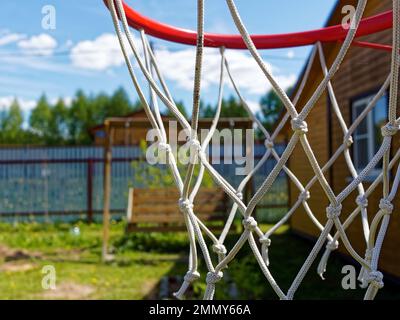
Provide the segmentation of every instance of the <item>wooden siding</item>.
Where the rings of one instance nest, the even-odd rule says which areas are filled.
[[[382,85],[390,70],[391,55],[387,52],[356,47],[352,47],[348,53],[342,65],[332,81],[338,102],[345,120],[349,126],[351,122],[351,101],[358,96],[374,92]],[[308,138],[321,168],[330,157],[330,150],[334,151],[343,143],[343,134],[336,117],[330,109],[327,93],[324,93],[317,103],[307,119],[309,129]],[[400,224],[399,209],[400,201],[398,196],[394,202],[395,209],[382,250],[379,269],[389,274],[400,277],[400,252],[396,247],[400,242]],[[332,168],[325,175],[336,194],[340,193],[351,180],[343,154],[336,161]],[[289,161],[289,166],[303,184],[307,183],[314,174],[311,167],[301,146],[298,145]],[[327,222],[325,209],[328,204],[328,200],[318,183],[310,191],[309,205],[314,214],[323,223]],[[290,221],[293,230],[316,238],[319,234],[319,230],[313,225],[303,209],[299,208]],[[348,237],[359,255],[364,256],[365,246],[361,224],[361,219],[357,218],[347,230]],[[309,83],[304,90],[299,105],[301,109],[314,91],[322,76],[319,62],[315,61]],[[390,9],[392,1],[388,0],[373,0],[369,2],[364,16],[369,16]],[[378,210],[379,201],[382,197],[382,190],[380,186],[369,198],[369,219],[370,223]],[[390,44],[392,40],[391,30],[365,37],[361,39],[378,43]],[[343,202],[342,221],[356,208],[355,199],[356,195],[355,191],[351,196]],[[329,66],[337,54],[339,45],[324,45],[325,53]],[[297,200],[298,190],[291,182],[290,187],[291,205]],[[339,10],[333,14],[330,24],[335,24],[341,21]],[[397,135],[393,142],[392,153],[400,147],[400,143]],[[341,1],[340,6],[347,4],[355,4],[355,1]],[[342,243],[339,248],[340,252],[348,254]],[[287,127],[288,137],[292,131]],[[370,183],[363,183],[367,189]]]

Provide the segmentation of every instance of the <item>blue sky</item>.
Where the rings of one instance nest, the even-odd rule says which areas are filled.
[[[110,16],[101,0],[2,0],[0,14],[0,108],[8,107],[13,97],[17,97],[28,114],[37,98],[44,92],[52,100],[60,96],[69,101],[78,88],[87,92],[96,93],[103,91],[110,93],[120,86],[125,87],[134,101],[136,97],[119,51]],[[255,33],[276,33],[305,30],[321,27],[325,22],[336,0],[251,0],[236,0],[237,5],[250,32]],[[155,39],[156,54],[174,97],[190,106],[194,56],[193,47],[173,44]],[[127,0],[130,4],[144,14],[161,21],[185,28],[195,28],[196,20],[196,0]],[[256,110],[260,95],[267,91],[270,87],[246,52],[238,51],[228,51],[227,56],[231,64],[232,71],[245,97]],[[274,74],[283,86],[288,86],[294,82],[311,48],[301,48],[263,51],[263,56]],[[206,30],[211,32],[237,33],[231,19],[225,1],[207,0],[206,5]],[[218,50],[211,49],[206,52],[203,88],[203,99],[207,102],[215,102],[217,93],[218,67]],[[53,5],[56,11],[56,30],[46,30],[42,28],[42,8],[47,5]],[[228,86],[224,94],[231,94],[231,90]]]

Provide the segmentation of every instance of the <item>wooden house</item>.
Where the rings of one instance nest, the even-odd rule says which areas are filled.
[[[391,53],[386,51],[352,46],[332,81],[337,100],[347,126],[356,118],[384,83],[390,71],[391,63]],[[306,120],[308,127],[307,137],[321,168],[344,141],[344,135],[332,107],[328,92],[326,90],[319,99]],[[352,136],[354,141],[350,149],[356,170],[361,171],[371,159],[381,144],[381,126],[387,123],[388,93],[387,91]],[[400,277],[400,250],[396,249],[400,242],[400,199],[398,195],[393,203],[395,208],[384,243],[378,269],[389,275]],[[342,154],[324,175],[337,196],[351,181],[352,177]],[[298,144],[288,162],[289,167],[305,186],[315,174],[302,147]],[[323,77],[322,67],[317,53],[312,64],[311,72],[296,109],[301,110],[316,89]],[[321,233],[306,215],[301,205],[291,218],[291,227],[295,233],[308,237],[315,238]],[[325,209],[330,202],[317,182],[310,190],[311,197],[308,202],[314,214],[323,225],[327,221]],[[348,237],[357,252],[363,257],[366,247],[359,215],[347,230]],[[357,6],[357,0],[339,0],[328,21],[327,26],[342,24],[344,14],[342,8],[346,5]],[[364,18],[392,9],[392,0],[370,0],[367,5]],[[356,39],[356,40],[392,45],[392,29],[382,32]],[[368,213],[370,223],[379,209],[379,202],[382,197],[382,183],[369,198]],[[325,43],[323,49],[328,67],[333,63],[342,43]],[[342,222],[357,207],[356,200],[357,192],[353,192],[344,202],[341,218]],[[290,182],[290,205],[294,204],[298,198],[299,192],[294,184]],[[379,172],[379,170],[372,170],[369,177],[363,181],[364,188],[368,188]],[[397,134],[393,139],[391,156],[400,148],[400,140]],[[287,140],[293,134],[289,123],[284,129]],[[339,252],[349,255],[341,242]],[[397,164],[392,171],[392,176],[396,172]],[[300,85],[301,76],[296,87]]]

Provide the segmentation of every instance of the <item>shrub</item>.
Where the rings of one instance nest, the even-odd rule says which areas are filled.
[[[188,245],[189,245],[186,233],[175,233],[169,232],[165,233],[153,232],[149,232],[147,233],[134,233],[126,234],[120,238],[116,240],[113,244],[116,250],[120,252],[136,250],[143,251],[152,252],[156,252],[173,253],[182,252],[188,250]]]
[[[142,159],[136,160],[131,163],[133,170],[134,168],[133,187],[159,188],[162,187],[175,187],[176,185],[171,171],[168,165],[151,165],[146,162],[144,158]],[[208,172],[206,171],[203,177],[201,187],[210,187],[214,186],[214,182]],[[140,143],[141,154],[146,155],[146,143],[143,139]],[[185,176],[185,171],[187,167],[183,165],[178,162],[177,166],[183,177]],[[196,177],[192,180],[193,184],[199,172],[199,165],[195,166],[194,177]]]

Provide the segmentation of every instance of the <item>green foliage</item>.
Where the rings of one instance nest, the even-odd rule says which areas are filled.
[[[49,103],[46,96],[42,95],[39,100],[36,106],[32,111],[30,116],[29,123],[30,126],[37,134],[45,139],[50,135],[50,127],[52,120],[52,111]]]
[[[0,263],[3,268],[0,279],[0,299],[50,299],[45,294],[41,285],[43,275],[41,270],[44,265],[53,265],[57,271],[57,287],[72,283],[78,286],[89,286],[94,290],[89,296],[78,296],[77,299],[158,299],[157,285],[162,277],[184,275],[187,270],[187,255],[189,247],[186,233],[142,233],[124,234],[125,223],[112,223],[110,232],[111,242],[114,247],[115,262],[105,264],[100,262],[102,225],[96,224],[88,225],[82,222],[71,224],[62,223],[54,224],[20,223],[16,225],[0,223],[0,241],[3,251],[0,257]],[[223,273],[224,277],[216,286],[216,299],[278,299],[263,274],[249,246],[245,244]],[[285,293],[286,292],[314,244],[292,235],[286,225],[272,238],[272,244],[269,250],[270,260],[270,271]],[[358,288],[354,290],[343,290],[340,283],[344,276],[341,272],[343,266],[350,263],[334,253],[330,257],[325,280],[323,281],[316,272],[317,260],[311,267],[294,298],[311,300],[330,299],[362,299],[366,290]],[[205,289],[205,278],[207,270],[204,260],[200,257],[199,264],[200,280],[193,283],[193,294],[190,298],[201,298]],[[399,300],[399,286],[388,280],[377,296],[377,300]],[[225,243],[229,250],[237,240],[238,234],[229,234]],[[10,271],[4,270],[7,265],[15,267],[28,265],[32,268]],[[231,296],[233,283],[237,287],[237,296]],[[70,231],[76,226],[81,230],[78,236]],[[17,256],[22,260],[17,261],[4,258]],[[268,226],[261,225],[262,230],[267,230]],[[210,255],[216,263],[215,253]],[[24,254],[25,259],[21,258],[21,249]],[[66,294],[76,292],[73,288]]]
[[[51,117],[48,130],[48,134],[46,138],[46,143],[53,145],[57,144],[61,141],[66,141],[69,139],[68,122],[68,114],[69,110],[62,99],[59,99],[55,105],[51,110]]]
[[[268,92],[261,98],[260,103],[262,119],[263,123],[267,130],[271,130],[278,118],[284,106],[281,100],[274,90],[272,89]],[[289,96],[293,90],[291,87],[286,91]]]
[[[82,90],[78,90],[73,98],[71,106],[67,106],[61,97],[53,106],[48,100],[45,94],[42,95],[33,109],[28,120],[29,128],[25,129],[23,127],[24,118],[21,109],[17,100],[15,100],[9,109],[5,110],[0,113],[0,143],[5,144],[31,144],[64,145],[68,144],[73,145],[89,144],[93,141],[90,136],[89,129],[96,125],[103,123],[107,117],[118,116],[124,116],[141,107],[140,102],[131,103],[128,94],[123,88],[119,88],[110,96],[104,93],[96,95],[87,95]]]
[[[277,299],[276,293],[274,292],[261,270],[249,247],[245,245],[229,266],[224,273],[224,278],[230,279],[225,282],[220,282],[216,292],[216,299],[221,299],[232,298],[229,294],[230,289],[230,285],[235,284],[238,295],[237,299],[261,299],[266,300]],[[271,273],[284,292],[289,288],[298,272],[312,249],[313,243],[293,234],[287,228],[271,237],[272,243],[269,249],[270,264],[269,269]],[[338,255],[334,253],[330,257],[325,276],[326,280],[321,280],[316,271],[319,259],[314,262],[298,290],[295,295],[294,299],[351,299],[362,300],[366,290],[358,288],[354,290],[343,290],[341,283],[344,275],[341,272],[343,266],[350,263],[342,259]],[[378,299],[394,299],[395,287],[388,285],[378,295]],[[228,238],[228,242],[233,240]]]
[[[152,290],[162,277],[169,273],[180,274],[185,273],[185,264],[175,265],[180,255],[165,253],[154,253],[139,251],[119,251],[114,262],[105,264],[101,262],[101,246],[102,224],[91,224],[79,223],[77,224],[20,224],[16,225],[6,224],[0,224],[0,241],[2,249],[0,255],[1,274],[0,281],[0,299],[26,299],[30,300],[45,299],[71,299],[71,294],[76,294],[76,299],[153,299],[158,298],[158,292]],[[53,265],[57,271],[57,289],[62,289],[67,284],[69,289],[71,282],[75,287],[64,291],[65,296],[49,297],[49,291],[44,291],[41,285],[43,275],[41,271],[45,265]],[[126,226],[124,223],[112,223],[110,232],[111,242],[121,237]],[[76,226],[80,227],[80,236],[75,236],[70,230]],[[5,270],[7,265],[17,268],[21,265],[21,270],[15,271]],[[91,289],[92,293],[81,292],[82,288]],[[11,261],[14,256],[19,257],[18,261]],[[28,271],[22,268],[29,266]],[[23,251],[25,259],[20,255]]]
[[[111,97],[103,93],[97,95],[87,96],[83,91],[79,90],[76,94],[71,106],[68,110],[65,121],[68,134],[68,138],[66,139],[66,143],[73,144],[90,144],[92,140],[89,133],[89,129],[103,122],[106,118],[114,116],[122,116],[126,115],[140,107],[140,103],[136,102],[135,105],[131,103],[127,93],[123,88],[119,88],[113,93]]]
[[[42,142],[48,145],[54,145],[62,143],[69,138],[68,124],[69,110],[62,99],[59,99],[54,106],[49,103],[45,95],[42,95],[36,106],[32,111],[29,120],[30,130],[33,140]]]
[[[0,243],[6,244],[7,246],[28,249],[45,249],[58,248],[71,249],[79,247],[92,247],[99,246],[102,240],[95,233],[98,228],[95,224],[89,225],[83,222],[76,222],[75,224],[63,223],[45,224],[47,223],[33,223],[20,223],[13,225],[6,223],[0,223]],[[73,228],[79,228],[79,234],[73,233]]]
[[[162,252],[177,253],[187,251],[189,243],[186,234],[181,232],[180,233],[174,232],[165,232],[161,233],[157,232],[144,232],[142,233],[132,233],[126,234],[122,237],[116,240],[113,244],[117,252],[124,252],[128,251],[137,250],[147,252]]]
[[[89,144],[91,140],[88,131],[90,128],[97,124],[94,112],[94,105],[84,93],[83,91],[78,91],[75,98],[72,103],[69,113],[68,125],[71,138],[72,141],[83,144]]]
[[[104,118],[115,116],[122,116],[126,115],[131,112],[135,109],[132,105],[128,96],[127,92],[121,87],[122,88],[117,89],[114,93],[109,100],[108,104],[106,104],[105,109]]]
[[[176,186],[173,175],[168,165],[150,165],[144,158],[131,162],[131,164],[134,170],[133,185],[135,187],[157,188],[168,187],[174,187]],[[215,185],[212,178],[207,171],[204,174],[201,186],[204,187],[211,187]],[[140,148],[143,155],[146,155],[147,143],[143,139],[140,143]],[[185,175],[186,166],[178,162],[177,165],[180,172]],[[194,177],[197,177],[200,169],[199,165],[196,165],[194,173]],[[194,184],[195,179],[191,180]]]
[[[186,119],[187,117],[187,112],[185,107],[182,101],[178,101],[177,103],[176,101],[176,105],[178,109],[183,115]],[[166,115],[169,116],[174,116],[172,112],[168,109]]]
[[[23,139],[24,133],[22,129],[23,120],[23,116],[21,108],[17,100],[15,99],[8,110],[1,111],[0,116],[0,142],[3,143],[14,144],[18,143]]]
[[[248,114],[241,103],[233,96],[231,96],[227,99],[223,98],[221,105],[221,112],[220,117],[248,117]],[[217,105],[213,105],[209,104],[205,105],[202,101],[200,107],[200,116],[206,118],[213,118],[216,111]]]

